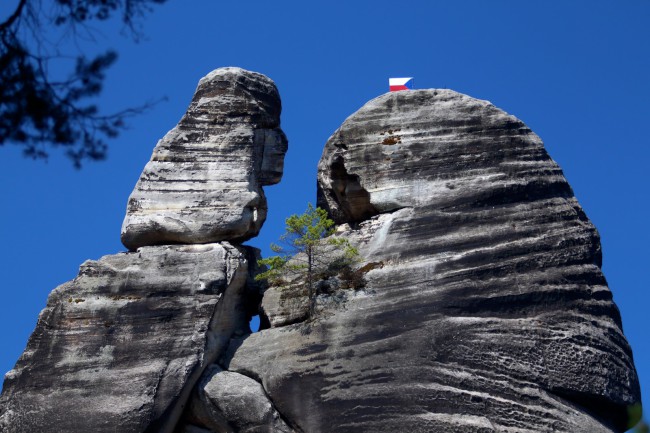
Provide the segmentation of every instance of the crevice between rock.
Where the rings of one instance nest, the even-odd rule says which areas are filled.
[[[238,373],[251,379],[258,383],[261,387],[266,397],[270,403],[272,407],[278,414],[280,418],[285,424],[293,429],[295,433],[304,433],[304,431],[294,422],[280,411],[271,396],[271,395],[264,385],[263,380],[257,375],[254,372],[246,370],[230,370],[226,368],[225,369],[222,365],[216,364],[225,371],[229,371],[234,373]]]
[[[243,304],[245,292],[249,278],[249,261],[250,253],[246,247],[224,246],[229,255],[225,259],[229,281],[227,287],[216,304],[210,323],[203,362],[191,373],[187,382],[175,402],[166,410],[164,415],[154,422],[146,429],[144,433],[172,433],[176,430],[192,392],[207,368],[217,360],[227,348],[233,335],[242,335],[248,328],[247,314]],[[233,269],[231,261],[241,253],[246,259],[238,267]]]

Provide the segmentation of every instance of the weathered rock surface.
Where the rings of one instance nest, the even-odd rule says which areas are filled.
[[[352,277],[332,276],[315,284],[323,291],[316,303],[316,316],[309,322],[304,286],[290,280],[294,293],[271,288],[262,301],[264,330],[250,335],[247,322],[260,300],[260,287],[251,280],[258,251],[219,240],[239,242],[256,234],[265,218],[266,204],[261,186],[279,181],[287,141],[279,127],[280,99],[272,82],[261,75],[234,68],[216,70],[201,81],[187,114],[156,148],[131,197],[123,229],[123,244],[136,251],[84,262],[76,279],[54,290],[23,355],[7,375],[0,398],[0,429],[3,433],[52,432],[298,433],[389,432],[541,432],[602,433],[623,432],[628,422],[628,407],[640,401],[638,380],[618,312],[602,273],[599,235],[582,210],[557,164],[547,154],[540,139],[517,119],[485,102],[447,90],[424,90],[386,94],[370,102],[345,121],[328,141],[318,168],[318,202],[339,223],[338,232],[359,247],[363,261]],[[190,245],[142,246],[181,243]]]
[[[287,140],[280,127],[281,100],[273,81],[263,75],[238,68],[221,68],[212,72],[200,80],[197,90],[186,113],[177,126],[158,142],[129,199],[121,236],[123,244],[132,251],[141,246],[178,243],[187,244],[223,241],[242,241],[257,235],[266,217],[267,205],[262,186],[279,182],[282,175],[284,155],[287,149]]]
[[[293,288],[289,286],[283,287],[270,287],[265,292],[262,301],[261,308],[272,327],[279,327],[306,320],[308,318],[309,304],[308,300],[307,289],[302,287]]]
[[[106,256],[97,261],[85,261],[76,278],[53,291],[23,354],[14,369],[6,375],[0,403],[0,431],[15,433],[52,432],[171,432],[194,385],[199,379],[203,370],[219,356],[233,334],[248,332],[246,306],[242,304],[248,273],[247,250],[222,243],[201,245],[144,247],[135,252]]]
[[[197,387],[196,394],[189,404],[190,412],[190,420],[217,433],[293,433],[292,429],[283,421],[266,394],[262,386],[253,379],[238,373],[224,371],[214,364],[204,375]]]
[[[314,321],[266,329],[233,342],[225,363],[229,370],[259,379],[276,408],[298,430],[311,433],[338,432],[625,432],[628,406],[640,401],[639,386],[630,348],[622,333],[620,317],[600,268],[601,254],[598,234],[577,202],[559,167],[547,154],[540,139],[520,121],[489,104],[449,90],[420,90],[387,94],[371,101],[345,121],[328,141],[319,164],[319,206],[326,207],[359,248],[366,262],[382,263],[366,273],[366,288],[352,293],[335,309],[320,310]],[[291,312],[274,311],[277,317],[288,317]],[[327,296],[320,296],[319,306],[327,305]]]

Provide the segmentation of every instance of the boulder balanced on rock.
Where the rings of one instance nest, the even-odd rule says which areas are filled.
[[[640,403],[639,385],[630,348],[622,332],[621,319],[601,270],[601,251],[598,233],[583,211],[557,164],[549,157],[540,138],[519,120],[489,103],[449,90],[432,89],[385,94],[371,101],[347,119],[326,144],[318,168],[318,202],[338,224],[337,233],[357,246],[364,261],[353,273],[363,275],[362,285],[342,285],[342,277],[323,273],[314,316],[307,323],[289,289],[269,288],[260,303],[260,287],[254,281],[259,251],[237,244],[258,233],[267,209],[261,186],[279,181],[287,141],[279,127],[280,100],[274,84],[263,75],[227,67],[202,78],[187,115],[157,146],[129,201],[121,239],[131,251],[84,263],[76,279],[59,287],[50,296],[24,354],[7,375],[0,400],[1,433],[112,433],[346,433],[350,432],[469,433],[504,432],[622,433],[628,428],[630,408]],[[260,304],[269,328],[251,334],[247,321]]]
[[[218,360],[233,335],[248,334],[251,307],[259,297],[251,275],[258,251],[238,244],[242,240],[257,234],[266,216],[266,203],[261,186],[279,182],[288,141],[279,127],[281,104],[274,82],[262,75],[237,68],[221,68],[207,75],[200,82],[189,109],[178,125],[159,142],[129,201],[121,239],[131,252],[110,255],[81,265],[77,278],[54,289],[20,360],[6,376],[0,398],[0,432],[5,433],[61,433],[102,432],[141,433],[145,432],[172,433],[203,370]]]
[[[201,79],[187,112],[176,127],[169,132],[158,142],[129,199],[121,236],[123,244],[132,251],[142,246],[179,243],[190,244],[223,241],[242,241],[257,235],[266,217],[267,205],[262,186],[278,183],[282,175],[284,155],[287,149],[287,140],[280,126],[281,101],[276,87],[272,81],[263,75],[238,68],[219,68]]]

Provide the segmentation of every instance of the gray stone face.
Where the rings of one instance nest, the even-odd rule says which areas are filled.
[[[623,335],[620,317],[600,268],[601,254],[599,235],[577,202],[559,167],[547,154],[540,139],[520,121],[488,103],[448,90],[420,90],[387,94],[368,103],[344,122],[327,143],[318,169],[319,205],[328,209],[350,239],[357,244],[365,262],[378,264],[366,269],[364,290],[349,291],[338,306],[321,295],[314,321],[284,325],[289,322],[275,319],[273,327],[232,342],[226,365],[229,370],[258,378],[275,407],[298,430],[311,433],[346,432],[621,432],[626,430],[628,406],[640,402],[639,386],[630,348]],[[269,300],[275,318],[291,317],[291,304]]]
[[[203,370],[219,356],[233,334],[246,332],[248,328],[246,312],[242,301],[248,275],[247,252],[242,248],[222,243],[201,245],[145,247],[135,252],[106,256],[97,261],[85,261],[76,278],[53,291],[23,354],[12,371],[7,373],[0,401],[0,431],[9,433],[60,432],[171,432],[194,385],[199,379]]]
[[[531,432],[610,433],[626,431],[628,407],[640,402],[638,379],[616,306],[602,273],[599,235],[582,210],[558,166],[547,154],[540,139],[520,121],[485,102],[447,90],[423,90],[386,94],[368,103],[344,122],[328,141],[318,167],[318,202],[339,224],[336,232],[358,247],[363,260],[349,277],[331,275],[315,284],[321,291],[311,321],[304,288],[298,280],[287,281],[287,288],[270,288],[259,302],[264,286],[252,281],[259,251],[217,240],[239,242],[258,233],[267,207],[261,186],[279,181],[287,142],[279,126],[280,101],[273,83],[262,75],[226,67],[202,79],[186,116],[157,146],[130,199],[123,230],[124,245],[138,250],[83,263],[77,278],[53,291],[22,356],[6,377],[0,399],[0,431],[11,433],[44,432],[306,433],[389,432],[428,433]],[[260,304],[267,329],[250,335],[247,321]]]
[[[238,68],[220,68],[202,78],[186,113],[177,126],[158,142],[129,199],[121,236],[123,244],[132,251],[141,246],[178,243],[187,244],[223,241],[242,241],[257,235],[266,217],[267,205],[262,186],[279,182],[282,175],[284,155],[287,149],[287,140],[280,127],[281,100],[273,81],[263,75]]]
[[[196,394],[189,404],[191,420],[217,433],[293,433],[294,431],[283,421],[266,394],[262,386],[253,379],[238,373],[224,371],[214,364],[207,372],[197,386]]]
[[[278,327],[306,320],[309,312],[309,305],[307,291],[305,288],[294,289],[288,285],[284,287],[271,287],[266,290],[263,297],[261,307],[272,327]]]

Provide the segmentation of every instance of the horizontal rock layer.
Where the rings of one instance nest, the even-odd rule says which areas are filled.
[[[85,261],[76,278],[53,291],[23,354],[13,370],[7,373],[0,401],[0,431],[15,433],[52,432],[159,432],[172,431],[192,388],[205,368],[218,357],[234,332],[248,331],[246,308],[241,301],[248,276],[248,253],[227,243],[195,246],[144,247],[137,252],[106,256],[97,261]]]
[[[129,199],[121,237],[124,245],[132,251],[141,246],[178,243],[187,244],[226,241],[241,241],[257,235],[266,217],[267,205],[262,186],[279,182],[282,175],[284,155],[287,149],[287,140],[280,127],[281,100],[273,81],[263,75],[238,68],[220,68],[202,78],[187,111],[177,126],[158,142]]]
[[[280,413],[302,432],[543,432],[625,432],[628,406],[640,402],[639,386],[629,346],[622,333],[620,317],[602,273],[599,235],[577,202],[559,167],[547,154],[540,139],[520,121],[489,104],[449,90],[420,90],[387,94],[369,102],[343,124],[328,141],[318,167],[319,205],[326,208],[370,264],[364,289],[352,292],[334,310],[326,295],[320,296],[315,321],[267,329],[232,343],[226,367],[259,380]],[[301,313],[278,310],[282,304],[273,298],[275,325]]]

